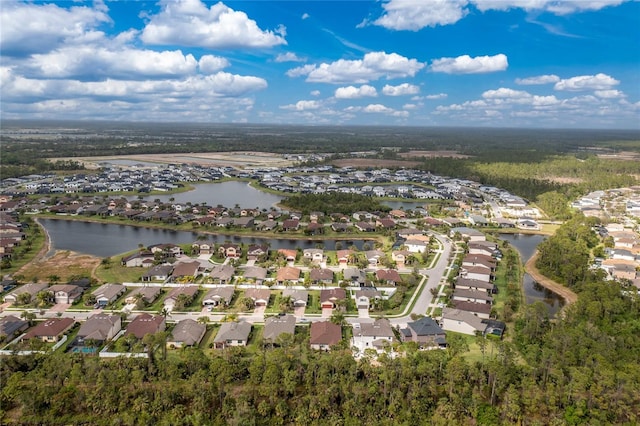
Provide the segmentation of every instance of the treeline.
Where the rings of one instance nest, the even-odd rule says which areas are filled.
[[[336,192],[321,194],[302,194],[290,196],[279,203],[303,214],[308,214],[315,211],[326,214],[335,213],[341,213],[345,215],[350,215],[359,211],[366,211],[370,212],[377,211],[390,212],[391,208],[372,198],[362,195]]]
[[[592,228],[599,220],[595,218],[585,218],[582,214],[577,214],[561,226],[554,235],[548,238],[538,245],[539,255],[535,266],[546,276],[565,285],[575,291],[585,284],[601,279],[594,272],[589,269],[589,261],[591,253],[600,240]]]

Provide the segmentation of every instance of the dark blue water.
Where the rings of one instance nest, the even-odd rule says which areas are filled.
[[[52,250],[67,250],[104,258],[136,249],[141,243],[145,246],[166,243],[183,244],[195,242],[200,234],[193,232],[138,227],[126,225],[95,223],[65,220],[45,219],[39,220],[48,232],[52,243]],[[268,244],[271,249],[323,248],[329,250],[335,250],[336,240],[323,240],[267,239],[254,237],[222,235],[206,235],[207,240],[218,244],[228,242],[251,244]],[[365,241],[359,240],[341,241],[343,249],[353,245],[361,249]]]

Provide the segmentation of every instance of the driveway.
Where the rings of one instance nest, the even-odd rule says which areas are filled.
[[[266,306],[256,306],[253,313],[254,315],[255,316],[260,315],[264,316],[264,314],[266,310]]]
[[[298,318],[300,318],[304,317],[305,312],[306,308],[307,307],[303,306],[301,307],[294,307],[294,316]]]
[[[359,308],[358,311],[358,317],[361,318],[370,318],[370,314],[368,309],[366,308]]]
[[[333,312],[333,308],[323,308],[322,311],[322,318],[330,318]]]
[[[64,304],[60,303],[52,306],[49,310],[52,312],[64,312],[72,305],[70,304]]]

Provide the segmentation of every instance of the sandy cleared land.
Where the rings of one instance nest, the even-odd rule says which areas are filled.
[[[94,276],[93,272],[97,266],[101,263],[101,259],[93,256],[67,251],[57,251],[53,256],[45,258],[37,259],[21,268],[16,274],[21,274],[29,281],[49,282],[49,276],[57,276],[61,283],[68,282],[71,277],[78,276]]]
[[[291,165],[292,161],[286,159],[280,154],[261,152],[215,152],[213,153],[180,153],[127,155],[115,156],[58,158],[52,160],[73,160],[81,162],[88,168],[98,168],[101,162],[120,161],[125,160],[128,162],[134,161],[149,163],[169,164],[169,163],[206,165],[211,166],[228,166],[236,168],[255,167],[282,167]]]

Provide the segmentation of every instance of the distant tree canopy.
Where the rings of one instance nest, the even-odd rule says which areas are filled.
[[[308,214],[313,211],[318,211],[326,214],[335,213],[341,213],[346,215],[350,215],[358,211],[391,211],[389,207],[372,198],[358,194],[332,192],[323,194],[302,194],[289,197],[282,201],[281,204],[303,214]]]

